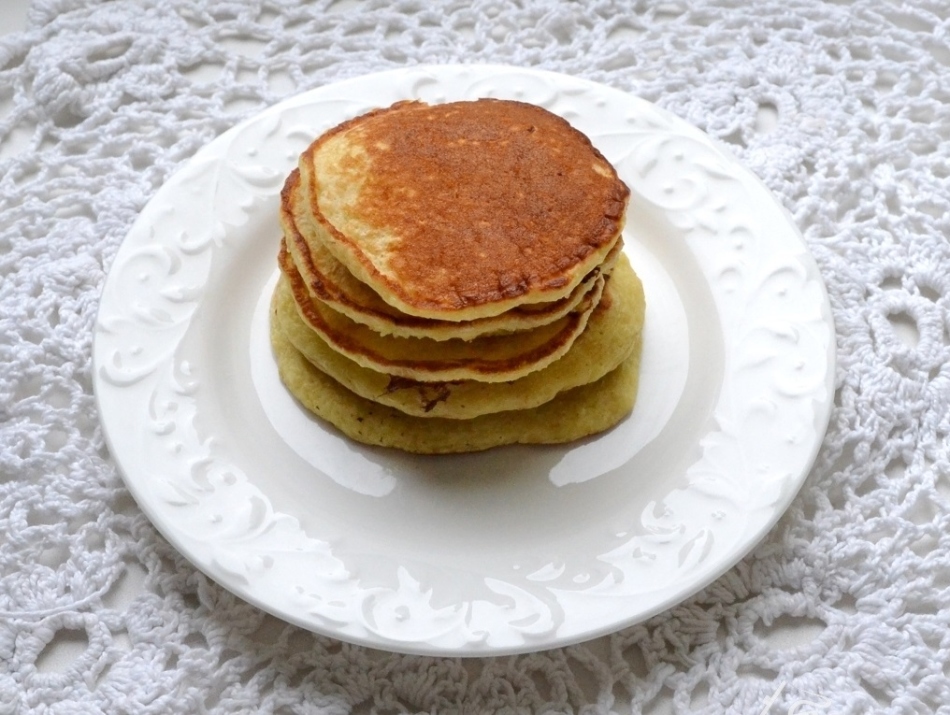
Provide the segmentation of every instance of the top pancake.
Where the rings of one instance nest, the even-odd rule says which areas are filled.
[[[304,220],[305,208],[299,185],[299,172],[295,170],[288,176],[281,194],[280,220],[287,249],[311,296],[351,319],[385,336],[418,337],[441,341],[455,339],[470,340],[485,336],[529,330],[554,322],[575,311],[592,289],[599,277],[609,275],[622,248],[622,240],[617,241],[605,260],[590,272],[571,294],[560,300],[519,306],[499,315],[463,321],[440,320],[406,315],[384,301],[367,285],[358,280],[332,255],[323,242],[301,232],[298,224]]]
[[[420,317],[459,321],[494,316],[520,305],[559,300],[569,295],[591,270],[603,261],[620,236],[629,192],[612,167],[583,135],[558,116],[531,104],[485,99],[430,106],[420,102],[404,102],[351,119],[320,137],[302,154],[299,166],[302,185],[309,204],[309,225],[300,228],[317,236],[352,273],[400,311]]]

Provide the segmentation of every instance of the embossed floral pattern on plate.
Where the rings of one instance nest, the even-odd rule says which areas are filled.
[[[703,133],[654,106],[611,88],[562,75],[499,66],[424,66],[371,75],[323,87],[273,107],[214,140],[167,183],[143,211],[116,257],[103,292],[94,346],[96,390],[108,443],[135,498],[162,533],[197,566],[230,590],[284,619],[331,636],[384,649],[444,655],[490,655],[554,647],[593,637],[644,619],[700,589],[741,558],[777,520],[797,491],[813,462],[831,410],[835,334],[822,281],[795,226],[762,184]],[[267,341],[268,295],[275,279],[278,189],[298,154],[316,134],[360,112],[411,97],[433,102],[502,96],[540,104],[568,119],[591,137],[634,190],[625,237],[628,252],[646,287],[648,306],[640,396],[633,415],[607,434],[564,447],[513,447],[454,457],[421,458],[352,444],[302,411],[280,386]]]

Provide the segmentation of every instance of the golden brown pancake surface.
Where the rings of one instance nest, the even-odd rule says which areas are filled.
[[[333,255],[321,241],[301,233],[298,223],[302,218],[305,199],[300,190],[299,171],[295,170],[288,176],[281,194],[280,220],[287,250],[312,296],[357,322],[367,326],[383,335],[407,337],[425,337],[437,340],[459,339],[468,340],[481,336],[527,330],[547,324],[565,316],[577,308],[592,288],[599,275],[610,273],[622,247],[622,240],[617,242],[602,264],[594,268],[567,297],[560,300],[518,306],[502,314],[468,321],[453,321],[424,318],[403,313],[387,303],[367,285],[357,280]]]
[[[360,280],[368,284],[388,302],[407,314],[450,320],[463,320],[496,315],[517,305],[562,299],[610,252],[622,228],[629,191],[606,160],[583,135],[559,117],[537,106],[517,102],[488,99],[428,106],[420,102],[406,102],[350,120],[317,139],[301,157],[300,168],[313,219],[331,251]]]

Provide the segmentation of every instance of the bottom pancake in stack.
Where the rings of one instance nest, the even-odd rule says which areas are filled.
[[[341,318],[312,294],[285,247],[279,256],[282,275],[272,300],[271,340],[282,381],[302,405],[358,442],[428,454],[471,452],[508,444],[547,444],[568,442],[609,429],[630,412],[636,399],[644,308],[642,285],[624,255],[620,254],[591,307],[582,302],[571,315],[586,312],[581,330],[572,334],[566,350],[560,351],[559,332],[550,330],[532,342],[525,330],[463,341],[456,339],[443,341],[376,335],[361,342],[358,329],[342,333],[333,327]],[[465,354],[466,349],[480,358],[478,369],[467,368],[456,359],[443,360],[440,356]],[[514,339],[529,345],[527,351],[503,350]],[[387,361],[379,356],[381,344],[383,352],[397,354],[401,359]],[[554,344],[560,352],[552,361],[545,358]],[[469,377],[444,379],[461,372]]]

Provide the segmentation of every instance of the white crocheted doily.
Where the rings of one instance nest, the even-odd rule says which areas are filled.
[[[35,0],[26,30],[0,40],[0,713],[349,713],[446,712],[657,713],[950,712],[950,183],[950,15],[943,0],[824,2],[816,0],[710,0],[551,2],[378,0],[302,3],[293,0]],[[779,197],[801,228],[829,289],[838,333],[837,405],[818,462],[789,511],[754,553],[698,595],[640,625],[590,643],[533,655],[464,661],[387,654],[342,644],[275,621],[202,576],[160,537],[130,498],[105,447],[92,392],[91,345],[99,292],[116,250],[149,197],[189,156],[235,122],[292,94],[346,77],[419,62],[492,62],[544,68],[596,80],[650,100],[724,141]]]

